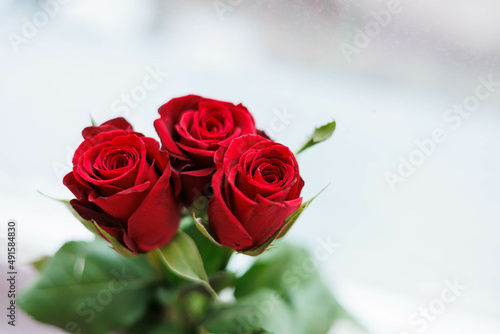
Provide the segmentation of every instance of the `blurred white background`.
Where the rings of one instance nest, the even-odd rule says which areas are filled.
[[[19,249],[23,263],[56,251],[65,241],[92,237],[61,205],[38,194],[37,190],[58,198],[72,197],[60,180],[69,171],[72,153],[81,141],[80,131],[90,123],[89,113],[99,122],[124,115],[137,130],[155,138],[153,123],[159,106],[174,97],[192,93],[243,104],[254,114],[259,126],[271,132],[274,138],[296,149],[313,128],[333,118],[339,124],[333,139],[301,155],[300,162],[305,183],[304,198],[310,198],[330,182],[330,186],[315,202],[291,231],[290,240],[308,245],[313,250],[330,237],[339,247],[320,264],[325,278],[347,309],[372,333],[389,334],[415,333],[500,334],[500,175],[500,113],[500,2],[491,0],[420,1],[398,0],[219,0],[154,0],[48,0],[42,1],[0,0],[0,91],[1,110],[0,155],[0,220],[17,219],[19,227]],[[465,287],[453,302],[439,304],[447,280]],[[428,144],[434,130],[442,132],[440,143]],[[427,142],[428,156],[421,152],[416,141]],[[411,172],[401,166],[403,160],[416,163]],[[144,89],[143,80],[154,76],[153,84]],[[422,308],[432,309],[427,319],[420,314]],[[350,333],[348,329],[336,328],[336,333]],[[393,183],[386,181],[390,171]]]

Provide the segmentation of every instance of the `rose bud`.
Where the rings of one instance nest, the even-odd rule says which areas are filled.
[[[70,201],[73,208],[83,219],[94,222],[102,229],[134,253],[147,252],[168,243],[178,231],[181,215],[179,206],[176,202],[171,181],[171,170],[168,152],[160,150],[160,144],[155,140],[133,131],[132,127],[124,118],[115,118],[101,125],[85,128],[82,133],[84,140],[75,152],[73,159],[73,170],[65,176],[63,182],[77,198]]]
[[[217,170],[213,177],[213,195],[210,200],[208,212],[209,226],[215,240],[222,245],[226,246],[241,252],[252,250],[269,243],[271,237],[276,237],[285,226],[285,219],[301,207],[302,201],[300,194],[305,182],[300,177],[298,165],[293,153],[285,146],[257,135],[247,135],[233,140],[230,144],[219,149],[215,157]]]
[[[180,176],[182,187],[180,198],[187,206],[191,205],[195,199],[202,195],[211,195],[211,178],[215,170],[214,157],[215,153],[221,146],[229,144],[233,139],[246,134],[257,134],[254,120],[249,111],[242,104],[236,105],[231,103],[208,99],[193,95],[173,99],[159,108],[160,118],[154,122],[155,127],[163,146],[170,154],[171,163],[174,170]]]

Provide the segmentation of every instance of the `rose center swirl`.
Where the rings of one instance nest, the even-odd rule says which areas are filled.
[[[109,150],[105,150],[101,153],[96,161],[95,168],[101,171],[113,171],[124,168],[131,167],[134,163],[135,155],[134,157],[134,152],[129,152],[125,150],[121,149],[113,149]]]

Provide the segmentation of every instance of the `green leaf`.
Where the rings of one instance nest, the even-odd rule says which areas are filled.
[[[285,333],[289,334],[294,333],[299,333],[294,329],[297,325],[292,308],[274,291],[267,289],[262,289],[251,295],[245,297],[235,303],[221,307],[207,318],[209,319],[201,325],[211,333],[238,334],[277,333]]]
[[[129,327],[139,320],[146,312],[148,303],[154,298],[154,286],[158,283],[159,279],[146,257],[127,259],[112,251],[104,241],[97,239],[93,242],[69,242],[60,249],[49,262],[39,279],[30,287],[22,293],[18,300],[20,307],[38,321],[57,326],[68,332],[75,333],[103,334],[115,329]]]
[[[97,126],[97,124],[95,120],[91,114],[89,113],[90,118],[92,126]]]
[[[146,334],[160,334],[179,333],[183,333],[182,327],[177,324],[168,322],[163,322],[153,321],[143,321],[139,324],[129,329],[126,333],[135,334],[135,333]]]
[[[330,138],[333,134],[335,130],[336,126],[336,122],[332,120],[332,122],[315,129],[314,133],[307,139],[305,144],[296,152],[296,156],[297,155],[309,148]]]
[[[295,315],[298,321],[299,334],[327,334],[335,320],[344,319],[350,319],[346,312],[334,298],[326,285],[320,279],[316,280],[312,280],[303,286],[300,291],[297,291],[291,295],[291,304],[294,304]]]
[[[201,284],[213,296],[217,299],[217,295],[210,285],[206,274],[201,256],[195,243],[187,234],[179,230],[174,238],[167,244],[155,250],[156,253],[166,266],[175,274],[189,281]]]
[[[319,264],[317,260],[313,259],[305,249],[280,243],[279,247],[274,248],[272,252],[267,252],[258,258],[254,264],[236,283],[235,294],[236,298],[245,298],[265,288],[275,291],[293,310],[293,318],[297,320],[293,330],[288,333],[305,334],[326,334],[335,319],[344,318],[347,314],[334,298],[330,291],[324,284],[316,268]]]

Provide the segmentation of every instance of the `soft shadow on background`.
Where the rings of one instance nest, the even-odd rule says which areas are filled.
[[[299,160],[306,183],[304,198],[312,197],[327,184],[331,185],[299,220],[289,237],[313,250],[325,243],[335,244],[329,257],[320,260],[323,275],[348,310],[372,333],[391,334],[412,333],[496,334],[500,332],[500,229],[499,225],[500,113],[500,3],[486,0],[426,1],[269,0],[173,1],[89,0],[41,1],[0,0],[0,87],[1,113],[0,220],[17,219],[19,228],[19,250],[22,264],[56,251],[65,241],[92,237],[61,205],[38,194],[37,189],[58,198],[71,198],[60,180],[69,171],[72,154],[81,140],[80,131],[90,123],[90,114],[99,122],[122,115],[131,121],[137,130],[155,138],[153,123],[159,106],[174,97],[192,93],[246,105],[254,115],[259,126],[290,147],[297,148],[312,128],[334,118],[339,126],[332,140],[302,155]],[[454,285],[456,294],[443,298],[443,291]],[[336,329],[334,333],[349,333],[348,329]]]

